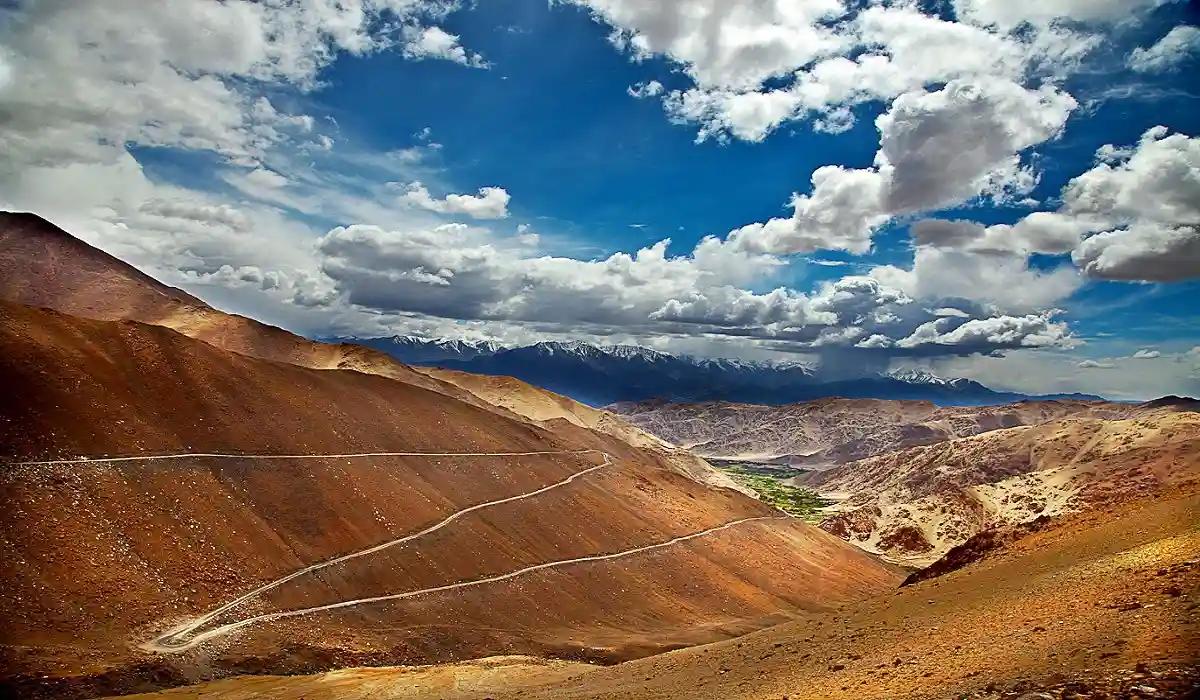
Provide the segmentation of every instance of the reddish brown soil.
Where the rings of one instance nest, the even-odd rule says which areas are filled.
[[[55,310],[84,318],[113,321],[130,320],[167,327],[221,348],[246,355],[319,369],[348,368],[382,375],[445,394],[501,414],[509,412],[476,399],[470,392],[415,371],[382,353],[361,346],[315,343],[281,329],[246,317],[221,312],[177,288],[167,286],[118,259],[83,242],[36,215],[0,212],[0,299]]]
[[[690,698],[698,700],[857,698],[954,698],[992,685],[996,692],[979,697],[1018,697],[1016,686],[1028,691],[1062,684],[1063,677],[1086,679],[1097,689],[1117,686],[1141,662],[1152,671],[1195,666],[1200,645],[1200,615],[1196,615],[1200,584],[1200,496],[1194,488],[1092,511],[1062,520],[1058,527],[1029,535],[983,561],[938,578],[829,613],[762,631],[738,640],[673,653],[591,673],[579,682],[532,695],[536,698]]]
[[[103,319],[130,319],[150,322],[180,308],[209,309],[205,303],[181,290],[162,284],[127,264],[73,237],[47,221],[33,214],[0,212],[0,297],[26,305],[69,310],[80,316]]]
[[[821,610],[898,584],[900,574],[824,532],[792,520],[749,524],[707,538],[617,561],[550,570],[491,585],[258,625],[175,658],[154,660],[135,647],[155,633],[301,567],[409,534],[465,506],[527,492],[599,463],[600,455],[555,454],[519,457],[408,457],[277,460],[213,459],[4,467],[0,477],[0,615],[5,682],[29,695],[77,696],[174,684],[223,672],[311,671],[353,663],[419,663],[523,652],[615,661],[739,634],[805,611]],[[0,454],[23,460],[185,451],[293,454],[393,451],[509,452],[599,449],[611,454],[614,464],[553,492],[473,514],[422,540],[294,580],[245,608],[245,615],[457,582],[536,563],[620,551],[773,510],[734,491],[710,489],[667,468],[657,454],[558,420],[547,430],[393,379],[350,371],[321,371],[234,354],[158,326],[91,320],[0,302],[0,381],[10,391],[0,405]]]

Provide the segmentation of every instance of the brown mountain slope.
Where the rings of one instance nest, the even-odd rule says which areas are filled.
[[[1073,418],[1006,430],[878,455],[827,471],[806,474],[795,479],[800,485],[849,496],[821,526],[871,551],[883,552],[894,561],[918,565],[928,564],[973,535],[998,524],[1024,522],[1175,483],[1200,479],[1200,413],[1161,408],[1143,411],[1138,418],[1111,421],[1088,418]]]
[[[79,317],[113,321],[130,320],[167,327],[221,348],[246,355],[320,369],[348,368],[379,374],[472,400],[471,396],[435,382],[382,354],[360,346],[314,343],[279,328],[240,316],[221,312],[177,288],[167,286],[118,259],[79,240],[36,215],[0,212],[0,298],[26,305],[53,309]]]
[[[669,469],[655,454],[557,420],[553,432],[391,379],[351,371],[320,371],[231,353],[154,325],[86,320],[3,302],[0,306],[0,380],[8,390],[0,407],[0,454],[17,461],[163,452],[301,455],[287,460],[220,457],[5,465],[0,472],[0,651],[7,687],[29,695],[78,696],[195,680],[216,673],[315,670],[343,665],[445,661],[499,653],[530,653],[616,660],[737,634],[806,610],[819,610],[896,585],[899,574],[843,542],[732,491],[710,489]],[[489,583],[311,612],[226,630],[253,617],[475,581],[543,564],[547,567]],[[137,646],[188,620],[200,620],[188,639],[213,632],[211,639],[183,654],[151,655]],[[406,542],[281,580],[290,573],[418,533],[464,508],[500,500]],[[302,457],[360,452],[546,453],[521,455]],[[201,617],[264,584],[270,587],[222,613]],[[566,565],[565,559],[621,555]]]
[[[1134,414],[1134,406],[1104,402],[1070,401],[1025,402],[1002,406],[968,407],[939,407],[930,402],[832,398],[784,406],[764,406],[716,402],[684,404],[653,402],[618,404],[614,408],[624,419],[654,435],[706,457],[768,459],[808,468],[826,468],[903,448],[925,445],[1004,428],[1032,425],[1069,416],[1087,416],[1101,418],[1124,418]]]
[[[549,664],[534,659],[506,658],[427,668],[349,670],[311,677],[234,679],[148,696],[146,700],[244,700],[255,696],[284,700],[367,700],[374,697],[401,700],[678,700],[941,700],[1183,698],[1199,683],[1200,617],[1195,613],[1200,589],[1200,497],[1194,489],[1141,497],[1060,519],[982,561],[942,577],[732,640],[686,649],[605,668],[582,664]]]
[[[133,267],[79,240],[45,220],[33,214],[0,212],[0,297],[26,305],[60,309],[85,317],[115,320],[128,319],[152,322],[179,308],[209,309],[204,302],[176,288],[164,285]]]

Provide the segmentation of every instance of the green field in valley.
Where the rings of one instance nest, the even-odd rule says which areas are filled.
[[[822,498],[812,490],[783,483],[780,479],[762,474],[762,470],[755,465],[727,463],[713,465],[744,485],[756,491],[764,501],[792,515],[815,523],[822,519],[820,509],[833,503]]]

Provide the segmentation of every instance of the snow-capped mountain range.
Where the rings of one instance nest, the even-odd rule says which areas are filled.
[[[657,399],[673,401],[722,401],[774,405],[831,397],[929,400],[939,404],[958,405],[1000,404],[1030,398],[1020,394],[994,391],[970,379],[942,378],[922,369],[906,369],[848,380],[826,381],[812,368],[799,362],[770,362],[678,356],[634,345],[596,345],[580,341],[546,342],[511,349],[488,341],[433,340],[412,336],[374,338],[329,338],[326,342],[350,342],[380,350],[408,364],[433,366],[482,374],[512,376],[596,407],[618,402]],[[1072,395],[1068,398],[1098,398]]]
[[[922,384],[951,387],[965,386],[972,381],[964,378],[945,378],[939,377],[926,370],[915,368],[908,368],[891,371],[883,375],[909,384]]]
[[[484,355],[492,355],[502,350],[503,346],[490,341],[473,341],[438,339],[428,339],[415,336],[397,335],[389,337],[361,338],[351,337],[324,339],[328,342],[341,342],[359,344],[382,351],[408,364],[423,365],[435,365],[446,360],[465,360]]]

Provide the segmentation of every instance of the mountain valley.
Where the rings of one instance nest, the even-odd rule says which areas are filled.
[[[1170,397],[1141,404],[1074,401],[1033,401],[991,407],[941,407],[925,402],[831,399],[778,407],[720,403],[674,404],[659,401],[610,407],[629,422],[711,460],[711,464],[736,476],[744,473],[795,491],[791,499],[827,505],[804,513],[826,530],[900,565],[926,567],[976,534],[997,527],[1059,515],[1119,496],[1149,492],[1174,483],[1200,480],[1200,402]]]
[[[614,404],[609,408],[627,421],[663,439],[707,458],[775,463],[803,469],[824,469],[902,448],[926,445],[994,430],[1029,425],[1072,416],[1120,419],[1135,415],[1137,406],[1103,401],[1058,400],[1052,401],[1031,401],[995,406],[939,406],[927,401],[897,401],[870,399],[833,398],[781,406],[768,406],[722,402],[678,403],[659,401]]]

